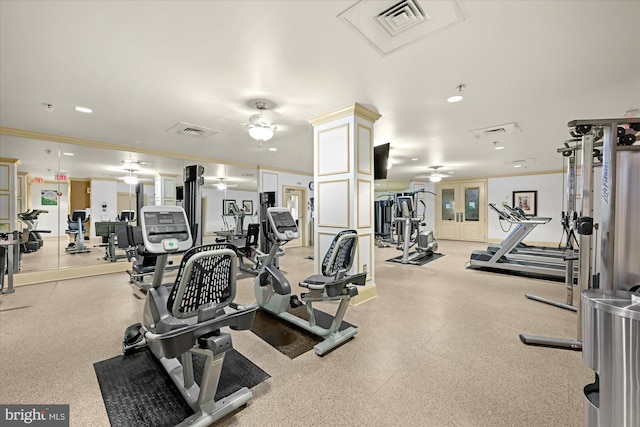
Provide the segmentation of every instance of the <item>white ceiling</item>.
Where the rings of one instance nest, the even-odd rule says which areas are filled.
[[[338,16],[357,2],[353,1],[0,1],[0,126],[130,146],[135,150],[152,149],[218,160],[312,173],[313,133],[307,120],[356,101],[382,114],[375,128],[375,144],[391,142],[393,164],[388,179],[409,179],[427,175],[429,166],[440,165],[455,178],[481,177],[561,169],[562,159],[555,149],[568,137],[567,122],[573,119],[620,117],[625,111],[640,108],[640,1],[457,1],[463,21],[434,32],[384,57]],[[256,98],[269,100],[271,116],[279,131],[261,150],[245,129]],[[118,167],[121,158],[94,154],[73,156],[74,176],[93,173],[98,165]],[[20,138],[1,137],[0,157],[20,157],[25,168],[35,153],[19,143]],[[206,140],[165,132],[180,120],[220,131]],[[468,131],[517,121],[522,133],[477,139]],[[454,104],[444,102],[461,82],[467,85],[464,101]],[[530,158],[524,171],[507,163]],[[72,108],[79,105],[93,108],[93,114],[81,114]],[[380,12],[397,1],[378,1]],[[493,151],[494,140],[506,146],[505,150]],[[431,2],[417,0],[428,14]],[[53,112],[47,112],[42,103],[53,104]]]

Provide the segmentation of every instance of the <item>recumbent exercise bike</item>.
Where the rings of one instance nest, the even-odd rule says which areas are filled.
[[[193,242],[185,211],[179,206],[148,206],[141,209],[140,219],[145,248],[157,255],[153,287],[148,290],[144,311],[143,323],[130,326],[125,333],[123,349],[126,354],[148,347],[163,366],[187,403],[191,406],[195,414],[185,419],[179,426],[207,426],[244,405],[253,397],[251,391],[245,387],[218,401],[214,399],[226,352],[233,348],[230,334],[219,330],[226,325],[234,330],[247,330],[252,327],[258,305],[240,307],[232,303],[236,293],[237,255],[232,245],[224,243],[204,245],[191,248]],[[175,282],[166,286],[161,284],[168,253],[185,251]],[[206,356],[205,368],[199,385],[195,382],[192,357],[193,353]]]
[[[322,263],[322,274],[310,276],[298,285],[310,291],[301,295],[301,299],[291,293],[291,286],[286,278],[273,261],[281,250],[281,246],[294,239],[299,238],[300,234],[295,221],[287,208],[271,207],[267,209],[268,224],[267,232],[273,245],[254,282],[254,291],[257,301],[261,308],[324,339],[314,347],[315,354],[322,355],[355,336],[358,328],[349,327],[341,331],[339,329],[351,298],[357,295],[358,291],[355,285],[365,285],[366,272],[347,276],[353,264],[358,238],[356,230],[346,230],[336,234]],[[339,307],[329,328],[323,328],[317,324],[312,304],[321,301],[339,301]],[[287,312],[287,307],[295,308],[305,305],[308,321]]]

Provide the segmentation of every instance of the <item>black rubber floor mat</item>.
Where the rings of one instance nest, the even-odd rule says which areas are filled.
[[[323,339],[276,316],[263,310],[259,310],[257,314],[251,331],[280,352],[291,359],[295,358],[310,350]],[[316,324],[326,329],[330,327],[334,317],[321,311],[314,309]],[[294,309],[289,308],[287,311],[303,319],[307,319],[306,307],[302,306]],[[338,330],[343,330],[354,325],[343,321]]]
[[[446,254],[438,253],[433,253],[433,255],[421,258],[422,259],[416,260],[417,264],[406,264],[408,265],[412,265],[421,266],[438,259],[444,256]],[[400,263],[398,262],[402,257],[402,255],[395,257],[387,260],[385,260],[389,262]]]
[[[185,401],[161,365],[149,350],[126,356],[119,356],[93,364],[96,373],[107,412],[112,427],[138,427],[147,426],[151,427],[174,426],[194,413]],[[231,350],[226,353],[219,384],[215,399],[217,400],[230,394],[245,386],[250,388],[269,378],[268,374],[235,350]],[[194,375],[196,379],[201,378],[205,360],[204,356],[194,355]]]

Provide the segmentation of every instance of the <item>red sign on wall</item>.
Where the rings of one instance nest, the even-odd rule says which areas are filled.
[[[34,179],[34,183],[38,184],[42,184],[44,182],[43,178],[39,177],[35,177]]]
[[[58,181],[66,181],[67,179],[66,175],[57,175],[59,174],[55,175],[55,180]]]

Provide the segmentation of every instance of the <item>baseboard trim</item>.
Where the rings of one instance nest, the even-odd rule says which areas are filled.
[[[64,280],[78,278],[122,272],[125,272],[132,264],[124,262],[117,262],[91,266],[69,267],[50,270],[23,272],[14,275],[14,286],[16,287],[41,283]]]
[[[358,295],[350,299],[350,305],[355,306],[362,304],[377,298],[377,287],[375,283],[371,283],[363,287],[358,287]]]

